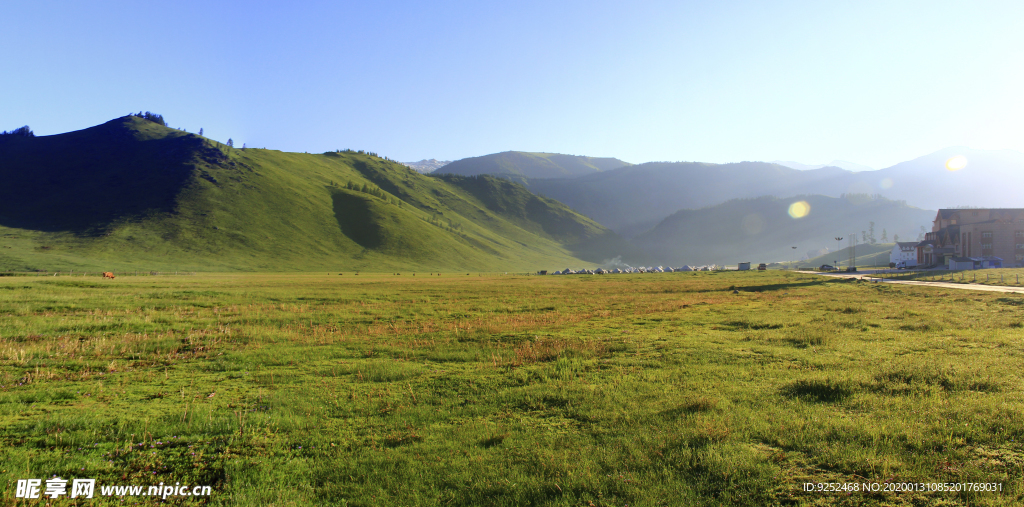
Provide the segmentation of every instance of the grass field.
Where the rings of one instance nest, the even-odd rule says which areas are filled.
[[[546,277],[482,275],[253,274],[125,277],[0,277],[0,495],[11,504],[18,478],[96,478],[99,485],[211,484],[214,494],[198,500],[215,505],[598,505],[1020,505],[1024,500],[1024,296],[845,281],[787,271]],[[937,482],[999,483],[999,493],[820,493],[803,491],[802,483]],[[81,504],[158,503],[156,498],[109,498]]]

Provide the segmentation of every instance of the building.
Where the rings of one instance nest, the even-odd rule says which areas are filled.
[[[742,271],[743,270],[750,270],[750,262],[741,262],[739,263],[738,264],[738,270]]]
[[[947,260],[947,268],[951,270],[969,270],[974,269],[974,263],[972,259],[964,257],[949,257]]]
[[[951,270],[970,270],[977,269],[1002,268],[1002,259],[997,257],[954,257],[948,257],[947,268]]]
[[[918,242],[897,242],[890,253],[890,263],[892,264],[901,265],[902,262],[904,267],[915,267],[918,262],[918,255],[917,250]]]
[[[917,244],[917,263],[923,265],[949,265],[950,257],[967,258],[1000,258],[1002,264],[1009,266],[1024,266],[1024,209],[940,209],[934,221],[931,232],[926,233],[925,240]]]

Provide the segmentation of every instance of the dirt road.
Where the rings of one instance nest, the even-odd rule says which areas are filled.
[[[831,277],[861,279],[866,281],[882,283],[898,284],[955,289],[1024,294],[1024,287],[1000,286],[943,282],[935,282],[904,280],[898,280],[877,278],[870,274],[842,273],[822,273],[810,271],[798,271],[807,274],[815,274]]]

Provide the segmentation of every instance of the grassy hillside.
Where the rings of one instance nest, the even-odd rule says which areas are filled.
[[[556,239],[578,257],[595,262],[605,259],[624,256],[631,259],[642,260],[646,258],[642,252],[596,222],[580,215],[562,204],[525,191],[521,185],[502,178],[486,176],[461,176],[444,174],[436,176],[448,183],[464,190],[474,196],[483,207],[504,217],[519,227],[536,234]]]
[[[895,243],[886,243],[884,244],[858,244],[855,251],[856,255],[856,266],[863,267],[871,267],[888,266],[890,259],[890,253]],[[849,262],[849,256],[850,252],[849,247],[845,247],[837,253],[829,253],[793,264],[798,267],[819,267],[824,264],[832,265],[836,260],[840,261],[839,265],[842,267],[847,267]]]
[[[465,175],[477,175],[484,174],[499,175],[519,181],[524,181],[528,178],[558,178],[579,176],[626,167],[632,165],[617,159],[545,153],[535,153],[510,151],[500,153],[463,159],[448,164],[438,170],[446,174]]]
[[[898,234],[903,237],[915,237],[920,226],[929,224],[936,212],[910,207],[900,202],[879,198],[834,198],[822,196],[801,196],[785,199],[770,197],[734,200],[715,206],[694,210],[682,210],[670,216],[650,231],[637,237],[634,242],[660,261],[670,263],[704,264],[709,263],[730,264],[743,261],[760,262],[791,261],[806,251],[826,247],[833,250],[838,246],[846,248],[848,237],[868,228],[869,222],[875,222],[876,234],[885,229],[889,235]],[[795,218],[789,214],[791,204],[802,201],[811,206],[806,216]],[[844,237],[842,244],[837,246],[834,237]]]
[[[257,149],[237,149],[135,117],[123,117],[93,128],[53,137],[0,139],[0,176],[6,183],[0,193],[0,270],[24,269],[297,270],[529,270],[541,266],[602,259],[601,246],[614,246],[619,239],[603,227],[552,200],[532,196],[522,185],[500,182],[507,199],[529,203],[529,213],[487,206],[488,195],[478,186],[424,176],[400,164],[359,152],[334,152],[316,155]]]
[[[0,225],[46,231],[102,232],[104,225],[125,217],[174,211],[177,195],[193,178],[194,162],[215,165],[230,162],[225,154],[202,138],[134,117],[126,117],[84,130],[59,135],[42,137],[0,136]]]

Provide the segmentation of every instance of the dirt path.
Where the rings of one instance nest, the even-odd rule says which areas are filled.
[[[1024,287],[999,286],[975,284],[968,284],[945,282],[935,282],[904,280],[899,280],[875,278],[872,274],[823,273],[808,271],[799,271],[800,273],[811,274],[818,274],[824,276],[843,278],[850,278],[882,283],[899,284],[967,290],[973,290],[995,292],[1024,294]]]

